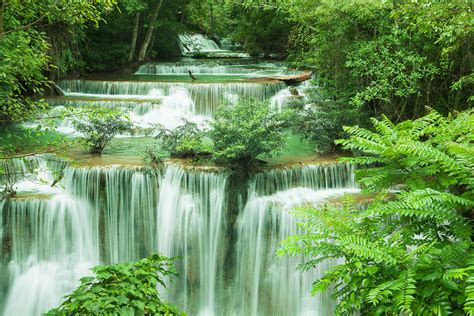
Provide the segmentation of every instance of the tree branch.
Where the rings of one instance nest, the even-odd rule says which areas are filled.
[[[36,20],[28,24],[24,25],[21,26],[11,30],[5,31],[4,30],[3,35],[5,35],[19,31],[31,27],[40,22],[46,17],[46,14],[44,14],[41,16]],[[51,24],[53,23],[46,23],[39,26],[46,26]],[[6,0],[0,0],[3,2]],[[4,3],[3,4],[4,6]]]

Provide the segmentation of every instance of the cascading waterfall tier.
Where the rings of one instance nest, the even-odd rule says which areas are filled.
[[[239,217],[237,224],[236,263],[235,268],[236,272],[232,303],[233,308],[241,315],[313,315],[322,316],[331,315],[334,310],[334,304],[327,293],[318,295],[314,297],[310,295],[312,283],[323,276],[325,271],[336,263],[329,261],[323,262],[313,269],[303,273],[295,268],[306,261],[303,256],[278,258],[276,252],[282,240],[301,232],[294,219],[289,212],[294,208],[306,204],[316,205],[327,198],[358,191],[357,189],[334,189],[314,190],[306,188],[294,188],[266,196],[252,195]]]
[[[254,176],[249,189],[249,194],[255,194],[259,196],[264,195],[270,195],[280,191],[285,191],[294,188],[303,187],[315,190],[337,188],[356,188],[357,186],[354,175],[354,166],[349,163],[328,163],[324,164],[297,166],[285,168],[278,168],[258,173]]]
[[[188,171],[176,166],[172,166],[167,169],[161,182],[157,215],[158,249],[162,254],[169,256],[179,256],[183,259],[176,264],[181,277],[174,285],[170,299],[187,311],[192,314],[217,314],[216,305],[222,302],[224,291],[223,287],[225,270],[224,263],[227,245],[225,228],[227,227],[225,209],[227,182],[227,176],[222,173],[215,173],[195,171]]]
[[[207,36],[203,34],[179,34],[179,44],[182,56],[193,56],[203,54],[214,57],[249,57],[248,53],[241,53],[223,49],[220,48],[216,42]]]
[[[272,96],[285,87],[285,83],[222,83],[204,84],[182,83],[158,82],[115,81],[97,81],[75,80],[65,80],[57,83],[64,91],[66,96],[71,97],[75,96],[80,97],[100,96],[107,97],[116,95],[119,96],[151,96],[149,95],[165,96],[170,95],[171,89],[180,88],[186,90],[195,104],[194,113],[212,116],[217,108],[225,99],[245,98],[251,98],[260,101],[268,100]]]
[[[110,263],[128,262],[138,260],[156,249],[156,240],[155,236],[156,226],[156,216],[157,194],[159,186],[159,174],[154,171],[136,167],[109,166],[111,167],[79,168],[69,168],[65,171],[64,182],[66,187],[70,188],[71,194],[88,201],[100,219],[100,228],[102,245],[101,250],[101,258],[103,262]]]
[[[204,52],[218,52],[222,50],[220,48],[215,41],[206,36],[202,34],[179,34],[180,46],[181,50],[184,56],[189,53]]]
[[[248,201],[238,217],[236,225],[237,230],[235,271],[232,302],[232,308],[242,315],[314,315],[323,316],[333,314],[334,304],[327,294],[320,294],[315,297],[310,296],[312,282],[323,276],[325,271],[336,262],[323,262],[312,270],[304,273],[296,271],[296,267],[305,261],[304,256],[279,258],[275,254],[281,240],[301,232],[294,219],[289,213],[293,208],[305,205],[317,205],[327,198],[358,191],[353,174],[353,167],[349,164],[326,164],[324,165],[312,165],[270,170],[256,174],[250,182],[248,190]]]
[[[54,99],[48,99],[44,100],[51,106],[55,106],[56,107],[60,106],[77,108],[86,106],[91,107],[128,110],[133,112],[138,115],[143,115],[151,111],[159,108],[161,101],[157,100],[153,102],[144,101],[120,100],[92,100],[70,99],[65,99],[58,98]]]
[[[137,71],[135,75],[188,75],[189,70],[192,74],[211,75],[236,75],[254,77],[276,75],[286,75],[299,73],[294,71],[289,71],[286,66],[272,63],[254,65],[250,64],[229,64],[209,63],[203,63],[203,64],[171,63],[143,64]]]
[[[159,75],[157,74],[166,75],[187,75],[189,70],[194,74],[245,74],[250,73],[254,71],[254,69],[245,68],[228,66],[216,65],[178,65],[174,64],[145,64],[140,67],[135,74],[140,75]]]
[[[63,296],[71,292],[79,283],[80,278],[89,274],[88,269],[93,266],[99,264],[99,243],[97,227],[97,219],[85,203],[67,194],[59,194],[49,200],[28,199],[24,200],[11,200],[0,202],[0,209],[4,212],[3,229],[3,251],[8,247],[7,253],[3,253],[2,271],[1,275],[9,276],[1,281],[7,282],[8,293],[5,297],[3,315],[38,315],[60,304]]]
[[[248,190],[247,198],[238,209],[229,207],[230,195],[235,194],[230,175],[218,170],[202,170],[170,165],[160,172],[139,167],[114,166],[85,168],[66,167],[61,183],[65,189],[48,199],[12,199],[1,202],[0,209],[3,214],[0,230],[4,252],[2,263],[3,288],[7,289],[6,300],[3,304],[3,314],[37,315],[58,304],[63,296],[77,285],[79,277],[88,273],[87,269],[95,265],[136,260],[154,252],[181,258],[175,261],[179,274],[165,294],[165,298],[192,315],[330,315],[334,304],[327,296],[309,297],[311,284],[333,263],[327,262],[320,265],[313,271],[303,274],[295,268],[304,258],[279,258],[274,254],[281,240],[300,231],[288,211],[302,204],[318,204],[326,198],[356,191],[351,164],[328,164],[277,169],[260,172],[241,185]]]

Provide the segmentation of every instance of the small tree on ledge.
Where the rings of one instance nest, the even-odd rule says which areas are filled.
[[[95,154],[101,154],[104,149],[111,140],[118,134],[123,133],[127,133],[131,131],[132,125],[129,118],[126,116],[124,111],[119,110],[99,109],[95,109],[87,110],[86,112],[73,122],[75,129],[83,135],[81,140],[90,153]]]

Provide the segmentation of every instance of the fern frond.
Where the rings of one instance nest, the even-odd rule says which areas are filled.
[[[372,289],[367,296],[367,301],[372,304],[375,305],[384,300],[388,297],[393,295],[393,292],[401,289],[403,285],[403,283],[400,279],[396,279],[394,280],[386,281]]]
[[[395,150],[400,153],[411,156],[415,156],[419,162],[423,161],[432,163],[435,162],[439,163],[444,166],[447,170],[454,171],[461,171],[465,169],[463,165],[458,163],[456,160],[439,150],[435,148],[428,144],[420,142],[414,142],[410,140],[405,140],[396,145]]]
[[[391,136],[395,134],[396,134],[395,125],[389,120],[387,116],[383,115],[381,120],[374,119],[376,118],[371,118],[371,121],[377,132],[381,134],[383,138],[384,137]]]
[[[465,292],[466,300],[464,304],[464,310],[467,316],[474,316],[474,274],[471,270],[471,275],[468,277],[466,281],[467,285],[465,289]]]
[[[341,238],[339,240],[344,249],[347,253],[351,253],[362,258],[372,260],[378,263],[384,263],[390,265],[394,265],[397,263],[397,259],[390,254],[383,245],[370,241],[364,237],[351,235],[352,236],[344,236]]]
[[[394,298],[395,304],[400,312],[412,313],[412,305],[415,299],[416,287],[416,281],[414,277],[415,272],[409,269],[402,272],[399,278],[402,285],[400,289],[398,294]]]

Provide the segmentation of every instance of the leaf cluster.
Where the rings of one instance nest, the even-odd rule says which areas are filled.
[[[268,103],[251,100],[246,100],[234,105],[224,105],[219,108],[213,121],[210,136],[213,142],[213,156],[215,161],[228,165],[245,166],[251,166],[256,164],[258,158],[268,158],[273,156],[283,149],[285,137],[284,130],[288,127],[289,113],[285,112],[279,113],[271,110]]]
[[[285,143],[285,131],[289,126],[289,121],[292,116],[290,112],[277,113],[271,110],[268,103],[251,100],[246,100],[234,105],[227,104],[219,107],[209,129],[203,129],[193,122],[185,121],[183,125],[173,129],[159,128],[157,137],[159,146],[175,158],[190,158],[194,160],[207,159],[232,169],[244,169],[251,168],[259,164],[261,159],[272,157],[282,150]]]
[[[334,141],[345,136],[343,126],[354,125],[360,125],[364,126],[368,124],[368,118],[366,112],[362,110],[362,107],[347,102],[335,101],[330,98],[325,98],[315,93],[315,91],[309,91],[309,103],[302,106],[293,106],[294,110],[290,125],[291,129],[314,143],[316,152],[321,153],[327,153],[338,149]]]
[[[73,121],[74,128],[80,133],[83,134],[81,140],[90,153],[99,154],[103,151],[107,144],[119,133],[127,133],[131,132],[132,124],[128,116],[126,116],[124,111],[120,110],[113,110],[93,107],[82,110],[82,115],[75,117]]]
[[[207,131],[199,127],[196,123],[189,121],[185,121],[182,125],[172,129],[168,129],[164,127],[158,127],[156,138],[161,148],[170,154],[170,157],[199,159],[207,156],[211,153],[212,149],[205,139]]]
[[[291,237],[283,243],[280,253],[295,255],[305,254],[309,259],[301,268],[311,269],[326,259],[344,259],[313,284],[313,293],[334,288],[334,296],[339,302],[337,309],[338,315],[358,311],[365,315],[396,314],[423,315],[474,315],[474,288],[472,283],[474,275],[474,250],[472,240],[472,224],[474,204],[473,176],[474,164],[473,140],[474,114],[472,110],[453,116],[444,117],[433,111],[426,116],[414,121],[407,121],[396,125],[386,118],[372,121],[375,132],[355,126],[346,128],[350,138],[338,141],[344,148],[357,151],[361,156],[346,159],[360,166],[356,176],[367,190],[378,194],[377,199],[364,210],[350,204],[340,208],[327,206],[320,209],[306,208],[294,211],[295,216],[300,219],[304,234]]]
[[[95,315],[99,314],[116,315],[185,315],[174,306],[162,300],[157,290],[158,285],[165,287],[166,278],[177,276],[170,259],[157,254],[153,254],[148,257],[132,263],[127,263],[97,266],[92,269],[94,276],[90,277],[82,277],[81,284],[73,293],[67,296],[65,301],[58,307],[49,311],[44,315]]]

